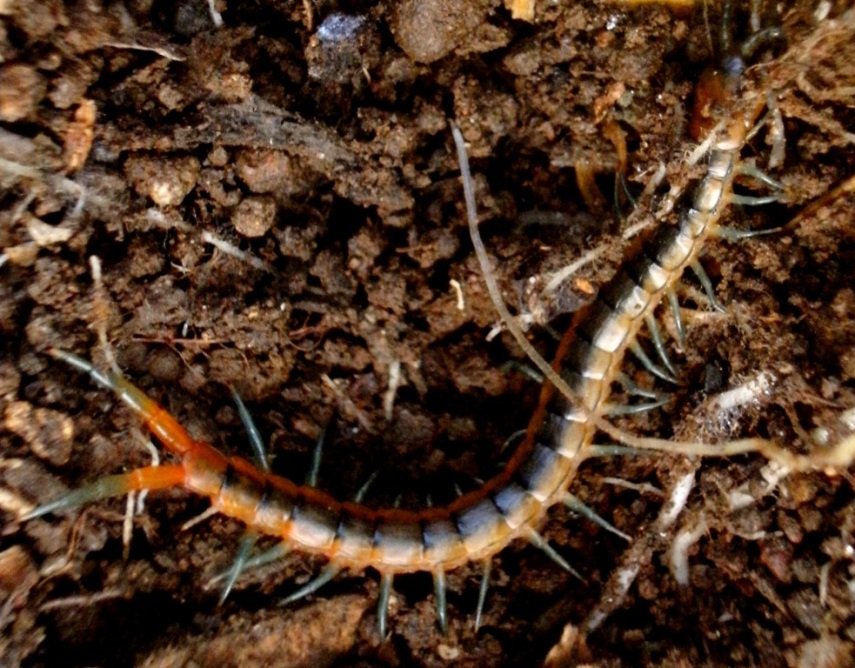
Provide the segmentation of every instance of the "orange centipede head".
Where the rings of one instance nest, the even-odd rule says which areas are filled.
[[[708,68],[703,71],[695,88],[694,97],[694,103],[689,128],[690,134],[693,140],[699,141],[711,131],[722,117],[722,109],[727,107],[739,91],[744,64],[740,58],[735,57],[727,60],[722,68]]]

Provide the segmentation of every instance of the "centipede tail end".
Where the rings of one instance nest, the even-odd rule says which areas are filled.
[[[46,504],[40,506],[21,517],[20,521],[26,521],[58,511],[82,506],[92,502],[125,495],[132,491],[165,489],[183,485],[185,480],[185,471],[182,465],[172,465],[168,466],[147,467],[134,470],[128,473],[108,476],[83,487],[71,491]]]

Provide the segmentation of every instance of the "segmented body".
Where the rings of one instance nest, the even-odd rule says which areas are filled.
[[[570,400],[546,384],[526,437],[502,471],[475,491],[458,497],[448,505],[421,510],[375,509],[360,503],[339,501],[324,492],[260,470],[242,458],[226,456],[208,444],[194,440],[179,423],[140,390],[121,377],[101,374],[81,359],[57,350],[53,355],[91,374],[101,385],[115,391],[144,421],[166,448],[180,457],[180,464],[146,468],[105,479],[82,491],[37,509],[30,517],[137,489],[164,488],[181,485],[193,493],[208,497],[216,511],[243,522],[255,532],[279,538],[295,549],[324,556],[339,567],[372,568],[386,574],[427,571],[438,575],[472,561],[486,561],[517,538],[526,537],[549,508],[564,497],[590,446],[626,350],[644,322],[695,259],[716,227],[728,200],[736,166],[746,135],[746,121],[739,115],[711,143],[707,170],[689,207],[675,226],[663,227],[647,239],[575,321],[560,345],[554,368],[564,367],[564,376],[577,399]]]

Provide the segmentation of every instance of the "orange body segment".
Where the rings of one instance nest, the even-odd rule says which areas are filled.
[[[185,479],[185,468],[181,465],[165,465],[140,468],[126,474],[128,481],[126,492],[133,491],[165,489],[184,485]]]

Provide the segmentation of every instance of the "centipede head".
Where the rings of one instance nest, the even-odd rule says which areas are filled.
[[[742,75],[745,69],[745,64],[741,56],[731,56],[726,59],[722,67],[708,68],[703,71],[695,88],[694,102],[689,129],[692,139],[698,141],[705,137],[715,126],[739,92],[741,87]]]
[[[718,120],[729,116],[729,112],[741,90],[742,79],[746,69],[746,63],[753,61],[760,50],[769,46],[786,41],[783,29],[777,26],[769,27],[759,30],[748,36],[738,45],[732,45],[734,0],[725,0],[722,9],[719,42],[719,63],[714,67],[707,68],[701,75],[695,88],[694,102],[689,129],[692,139],[699,141],[712,131]]]

